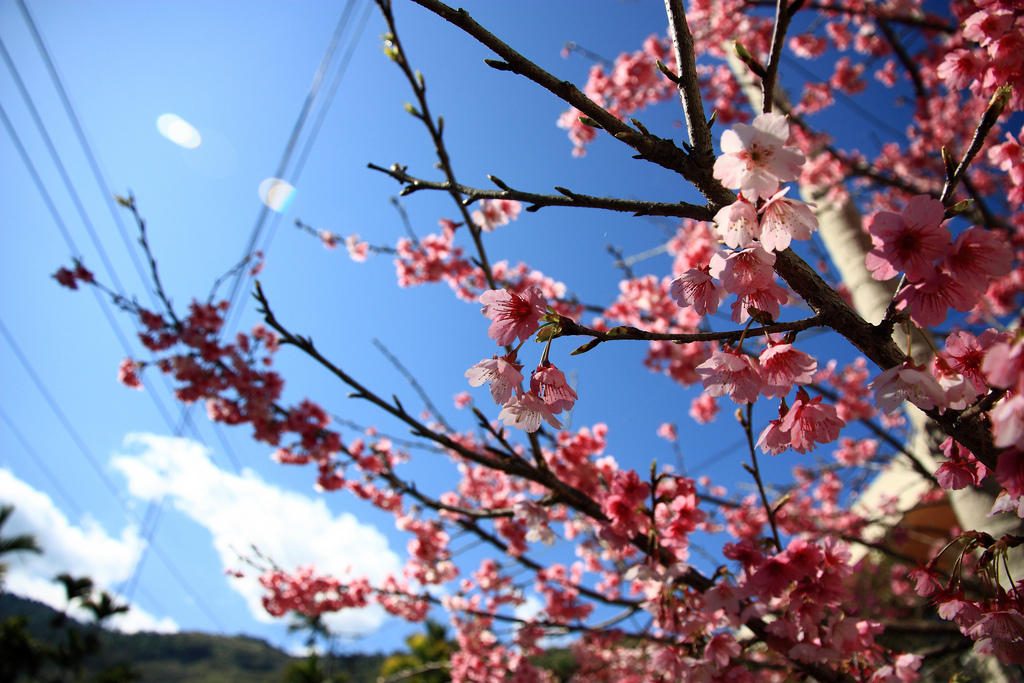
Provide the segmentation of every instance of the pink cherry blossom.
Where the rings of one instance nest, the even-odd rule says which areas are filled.
[[[121,361],[118,372],[118,381],[127,387],[139,390],[143,390],[143,384],[138,375],[139,364],[130,358],[126,358]]]
[[[482,230],[486,232],[493,231],[495,227],[506,225],[512,220],[516,220],[521,210],[521,203],[513,200],[492,199],[482,199],[479,203],[479,209],[472,212],[471,217],[475,224]]]
[[[876,405],[887,414],[894,412],[905,400],[909,400],[920,408],[926,410],[945,405],[945,395],[937,380],[922,367],[914,365],[912,361],[908,360],[902,365],[895,366],[882,373],[869,383],[868,388],[874,390],[876,395]]]
[[[507,401],[498,416],[506,426],[511,426],[529,433],[533,433],[540,429],[542,422],[547,422],[553,429],[561,429],[561,423],[555,418],[547,404],[533,392],[528,392],[521,395],[513,396]]]
[[[736,202],[724,207],[717,212],[714,219],[716,231],[723,243],[732,248],[745,248],[752,245],[761,233],[756,208],[741,195]]]
[[[1024,389],[1024,337],[1012,343],[1002,342],[995,343],[986,351],[981,369],[988,382],[994,386],[1005,389],[1010,389],[1020,392]]]
[[[716,313],[723,293],[717,286],[706,268],[691,268],[671,282],[670,293],[681,307],[690,305],[698,315],[708,315]]]
[[[710,261],[709,271],[711,276],[721,281],[726,292],[741,296],[767,287],[773,280],[774,272],[775,254],[767,251],[758,245],[722,256],[718,253],[714,254]]]
[[[712,395],[708,394],[702,394],[692,400],[689,411],[689,415],[699,424],[706,424],[714,420],[719,411],[718,403]]]
[[[937,272],[920,281],[909,283],[901,289],[895,298],[899,310],[909,309],[910,319],[919,327],[924,328],[936,326],[945,322],[949,309],[953,309],[963,312],[972,310],[977,302],[977,296],[968,286],[944,273]]]
[[[768,346],[759,357],[760,370],[765,383],[761,390],[762,394],[769,398],[777,398],[787,395],[794,384],[806,385],[810,383],[817,368],[817,361],[807,353],[794,348],[792,344],[785,343]]]
[[[521,295],[507,290],[488,290],[479,296],[480,303],[484,304],[481,311],[485,317],[493,320],[487,334],[500,345],[510,345],[517,338],[525,342],[539,327],[540,319],[546,311],[548,303],[538,286],[531,285]]]
[[[798,392],[794,403],[782,418],[779,427],[780,432],[788,434],[789,445],[797,452],[804,453],[814,450],[816,444],[830,443],[838,438],[840,430],[847,424],[837,415],[836,408],[832,405],[822,403],[822,395],[811,399],[802,387]]]
[[[540,397],[548,407],[552,414],[558,414],[565,410],[571,410],[578,397],[575,391],[568,385],[564,373],[552,364],[548,364],[537,368],[532,375],[530,383],[531,392]]]
[[[774,194],[761,208],[760,241],[763,248],[769,251],[782,251],[789,247],[792,240],[809,240],[812,234],[818,227],[818,220],[811,209],[812,205],[785,196],[790,188],[786,187]]]
[[[1007,275],[1011,271],[1013,256],[1011,248],[997,233],[977,227],[971,227],[961,233],[957,238],[945,259],[944,265],[948,272],[964,285],[983,292],[987,289],[990,278]]]
[[[709,359],[696,368],[697,374],[702,375],[702,384],[712,398],[727,395],[738,404],[754,403],[757,399],[764,382],[749,357],[726,348],[724,351],[716,350]]]
[[[869,229],[874,245],[866,258],[866,264],[875,279],[887,281],[903,271],[911,282],[917,282],[935,273],[935,261],[944,258],[951,247],[949,230],[939,226],[944,219],[944,208],[941,202],[926,195],[919,195],[910,199],[902,215],[882,211],[875,215]]]
[[[1014,446],[1020,449],[1024,449],[1024,393],[1003,397],[989,413],[995,445],[1000,448]]]
[[[780,183],[796,180],[805,157],[798,149],[786,146],[789,135],[789,125],[786,116],[774,113],[762,113],[755,118],[752,125],[736,124],[730,129],[723,132],[721,140],[722,155],[717,158],[714,165],[714,176],[730,189],[739,189],[748,200],[771,197],[778,189]]]
[[[521,372],[522,365],[516,363],[514,354],[498,357],[496,353],[493,358],[480,361],[465,372],[471,386],[480,386],[486,382],[490,383],[490,391],[492,398],[497,405],[504,405],[511,397],[513,393],[522,394],[521,384],[524,378]]]

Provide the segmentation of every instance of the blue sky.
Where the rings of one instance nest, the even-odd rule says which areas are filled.
[[[394,531],[392,519],[343,495],[320,495],[312,489],[313,471],[279,466],[241,429],[212,429],[201,407],[183,413],[155,373],[142,395],[115,382],[125,337],[135,357],[145,358],[126,315],[108,315],[90,292],[68,292],[49,277],[78,251],[100,280],[148,303],[146,286],[131,257],[136,231],[129,215],[112,211],[107,193],[135,193],[168,292],[181,309],[240,259],[261,210],[257,186],[273,175],[344,5],[333,2],[27,2],[101,168],[105,186],[97,184],[16,1],[0,0],[0,35],[80,199],[81,212],[58,171],[9,69],[0,69],[0,102],[75,246],[66,241],[10,134],[0,132],[0,200],[6,208],[0,259],[0,375],[0,500],[19,506],[10,532],[36,532],[48,555],[14,562],[7,588],[53,602],[59,598],[47,579],[61,570],[92,574],[100,584],[134,600],[130,627],[248,633],[291,647],[301,642],[259,610],[257,587],[222,575],[252,543],[287,568],[313,562],[325,569],[364,571],[378,577],[401,566],[406,538]],[[422,127],[402,110],[409,88],[379,47],[385,24],[367,0],[355,1],[346,33],[325,78],[325,91],[345,50],[353,55],[298,180],[294,199],[282,214],[272,214],[260,241],[268,261],[260,280],[280,320],[384,395],[396,392],[406,405],[418,406],[415,394],[372,344],[378,338],[409,368],[455,425],[471,428],[471,416],[454,410],[450,397],[466,389],[464,369],[495,351],[477,307],[456,301],[445,286],[400,290],[388,256],[358,265],[293,228],[295,221],[389,245],[405,232],[390,200],[399,186],[365,165],[400,163],[420,177],[434,177],[432,149]],[[602,139],[580,160],[555,122],[565,105],[522,79],[484,66],[488,51],[419,8],[396,1],[398,27],[411,64],[425,75],[432,111],[445,116],[447,141],[460,182],[487,188],[489,172],[519,189],[546,192],[557,184],[584,193],[668,201],[697,200],[678,178],[633,160],[624,146]],[[675,420],[684,431],[685,462],[729,485],[742,478],[740,436],[725,413],[716,428],[691,430],[686,412],[694,394],[640,368],[642,345],[602,345],[598,351],[570,359],[574,339],[555,343],[552,358],[579,381],[573,425],[609,424],[611,453],[623,464],[645,469],[653,458],[673,463],[673,451],[653,434],[660,423]],[[525,262],[568,285],[583,301],[603,305],[615,300],[619,276],[605,245],[636,254],[664,243],[665,221],[546,208],[487,236],[490,258]],[[660,2],[538,2],[463,2],[477,20],[551,72],[582,86],[590,63],[558,54],[568,40],[611,58],[666,27]],[[404,434],[292,350],[276,356],[291,402],[308,396],[347,420]],[[398,647],[406,628],[371,612],[336,620],[350,650]],[[419,193],[402,200],[418,235],[435,232],[438,218],[457,216],[447,197]],[[171,112],[197,128],[203,144],[184,150],[157,133],[156,120]],[[653,132],[678,138],[679,107],[669,104],[640,116]],[[429,454],[417,454],[408,470],[438,492],[446,480]],[[242,295],[235,329],[247,329],[257,320],[250,297]],[[670,261],[666,255],[639,264],[638,272],[669,273]],[[154,528],[155,547],[138,566],[146,530]],[[296,148],[302,150],[323,100],[318,100]],[[485,392],[476,391],[477,404],[490,409]],[[296,153],[284,177],[294,180]],[[772,464],[781,473],[794,462]]]

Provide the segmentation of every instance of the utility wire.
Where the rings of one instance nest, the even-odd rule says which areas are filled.
[[[110,190],[78,116],[72,104],[54,63],[32,16],[23,0],[16,1],[59,96],[66,114],[71,123],[77,138],[114,222],[118,230],[152,305],[157,308],[157,301],[144,267],[139,258],[121,215],[113,199],[113,194]]]
[[[82,453],[99,478],[112,494],[130,521],[141,528],[141,523],[126,501],[73,426],[15,341],[0,318],[0,333],[14,352],[19,362],[77,447]],[[193,599],[198,607],[219,630],[225,630],[221,621],[205,603],[199,594],[189,584],[154,540],[149,540],[144,547],[150,547],[158,554],[167,569],[182,587]]]
[[[60,157],[18,72],[1,38],[0,39],[0,56],[9,70],[33,120],[36,125],[54,164],[91,239],[118,294],[125,297],[125,291],[90,219]]]
[[[325,73],[334,53],[342,33],[348,21],[355,0],[348,0],[346,5],[319,65],[283,153],[275,174],[275,178],[283,178],[302,129],[319,92]],[[254,251],[271,211],[265,203],[261,209],[242,255],[242,259],[249,257]],[[240,269],[233,280],[228,297],[229,309],[233,308],[247,273],[247,269]],[[233,329],[237,323],[237,319],[242,306],[234,312],[235,318],[225,329]]]
[[[71,495],[60,483],[50,468],[34,449],[4,410],[0,406],[0,418],[7,426],[25,450],[37,465],[67,505],[80,520],[83,515],[83,511],[75,502]]]
[[[358,26],[350,37],[347,49],[340,62],[333,80],[319,109],[317,117],[307,137],[306,143],[293,170],[287,180],[292,186],[297,186],[299,178],[313,147],[330,106],[347,70],[348,65],[360,40],[373,9],[372,4],[366,3]],[[265,254],[268,250],[280,221],[281,214],[277,214],[267,233],[261,248]]]

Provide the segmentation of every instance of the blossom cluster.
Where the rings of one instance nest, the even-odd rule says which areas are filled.
[[[522,293],[506,290],[486,290],[479,298],[484,316],[492,320],[487,334],[499,345],[507,346],[519,341],[519,346],[500,357],[496,354],[490,359],[483,359],[465,372],[471,386],[480,386],[488,382],[492,400],[503,408],[498,417],[506,424],[530,433],[538,431],[544,422],[558,430],[562,426],[555,416],[565,410],[571,410],[577,398],[576,392],[568,384],[563,372],[545,359],[531,374],[529,389],[524,392],[522,386],[524,379],[521,364],[517,363],[517,350],[539,330],[541,318],[548,312],[548,302],[538,286],[530,285]]]

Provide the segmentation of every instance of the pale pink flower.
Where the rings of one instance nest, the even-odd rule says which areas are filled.
[[[919,195],[910,199],[901,216],[890,212],[880,212],[875,215],[869,229],[874,245],[866,257],[866,265],[876,280],[889,280],[902,271],[912,283],[927,278],[935,272],[935,261],[944,258],[951,247],[949,230],[939,226],[944,219],[944,204],[926,195]]]
[[[489,387],[492,398],[497,405],[504,405],[511,397],[513,393],[522,394],[521,384],[524,378],[521,372],[522,366],[516,363],[513,355],[499,357],[495,354],[493,358],[480,361],[465,372],[471,386],[480,386],[486,382],[491,382]]]
[[[699,424],[706,424],[714,420],[719,411],[718,403],[713,396],[706,394],[702,394],[692,400],[689,411],[689,415]]]
[[[721,140],[722,155],[715,160],[713,173],[727,188],[740,190],[747,199],[768,198],[778,190],[780,182],[796,181],[805,158],[799,150],[786,146],[789,135],[788,119],[783,115],[772,113],[762,113],[755,118],[752,125],[736,124],[731,129],[724,131]]]
[[[548,527],[549,516],[546,509],[534,501],[530,500],[517,501],[513,506],[513,518],[524,522],[527,526],[526,541],[531,542],[539,541],[548,546],[553,545],[556,539],[554,532]]]
[[[516,220],[521,210],[521,203],[513,200],[489,199],[482,199],[479,203],[479,209],[472,212],[471,217],[475,224],[482,230],[486,232],[493,231],[495,227],[506,225],[512,220]]]
[[[715,253],[710,259],[709,274],[720,281],[727,292],[741,296],[767,287],[773,280],[774,273],[773,268],[776,259],[775,254],[767,251],[760,246],[755,246],[724,255]]]
[[[552,414],[558,414],[565,410],[571,410],[578,397],[576,393],[568,384],[563,372],[552,364],[537,368],[533,373],[530,384],[531,392],[540,397],[548,407]]]
[[[365,262],[369,252],[369,244],[364,241],[360,241],[358,233],[354,233],[345,238],[345,245],[351,259],[357,262]]]
[[[777,320],[781,311],[781,305],[787,303],[789,296],[786,290],[773,280],[769,280],[765,285],[760,288],[740,294],[731,306],[732,311],[731,320],[739,324],[745,323],[751,316],[752,311],[759,311],[762,319]]]
[[[909,309],[910,318],[920,329],[943,324],[950,308],[963,312],[971,311],[978,301],[976,293],[959,281],[944,273],[936,272],[921,281],[909,283],[901,289],[895,298],[899,310]]]
[[[739,404],[753,403],[757,400],[763,381],[749,357],[726,348],[724,351],[716,350],[709,359],[696,368],[696,373],[702,376],[703,386],[712,398],[727,395],[735,402]]]
[[[453,401],[456,409],[464,409],[472,404],[472,398],[469,392],[460,392],[455,395]]]
[[[485,317],[493,320],[487,334],[500,345],[509,345],[517,338],[525,342],[539,327],[540,319],[545,313],[548,304],[540,289],[532,284],[521,295],[507,290],[487,290],[480,295],[479,300],[483,305],[481,311]]]
[[[745,248],[754,244],[755,239],[760,236],[760,229],[756,207],[741,195],[737,201],[719,210],[716,214],[714,219],[716,231],[723,243],[732,248]]]
[[[762,394],[769,398],[778,398],[787,395],[794,384],[804,385],[810,383],[817,368],[817,361],[812,356],[795,348],[789,343],[771,345],[763,351],[759,358],[759,365],[765,384],[761,390]]]
[[[1006,342],[999,342],[991,345],[986,352],[981,367],[982,372],[990,384],[996,387],[1018,391],[1024,390],[1024,338],[1011,344]]]
[[[790,446],[790,435],[781,429],[782,418],[779,419],[770,421],[760,435],[756,445],[761,448],[763,452],[774,456],[785,452]]]
[[[498,416],[506,426],[511,426],[529,433],[533,433],[540,429],[542,422],[547,422],[553,429],[561,429],[561,424],[553,415],[550,409],[541,398],[531,392],[511,397],[505,404]]]
[[[716,313],[723,294],[716,285],[714,280],[709,274],[707,268],[691,268],[671,282],[670,293],[672,298],[676,300],[680,308],[691,304],[698,315],[707,315]]]
[[[790,188],[786,187],[773,195],[761,208],[760,239],[762,247],[768,251],[782,251],[789,247],[792,240],[809,240],[812,234],[818,227],[818,221],[809,204],[785,196]]]
[[[666,422],[661,424],[657,430],[657,435],[662,438],[670,442],[676,442],[678,438],[677,432],[675,424]]]
[[[909,400],[920,408],[925,410],[945,406],[945,395],[937,380],[922,367],[914,365],[909,359],[903,365],[895,366],[882,373],[869,383],[868,388],[876,392],[876,405],[887,414],[894,412],[905,400]]]
[[[1015,394],[1003,398],[989,413],[995,445],[1000,448],[1013,446],[1024,449],[1024,394]]]

